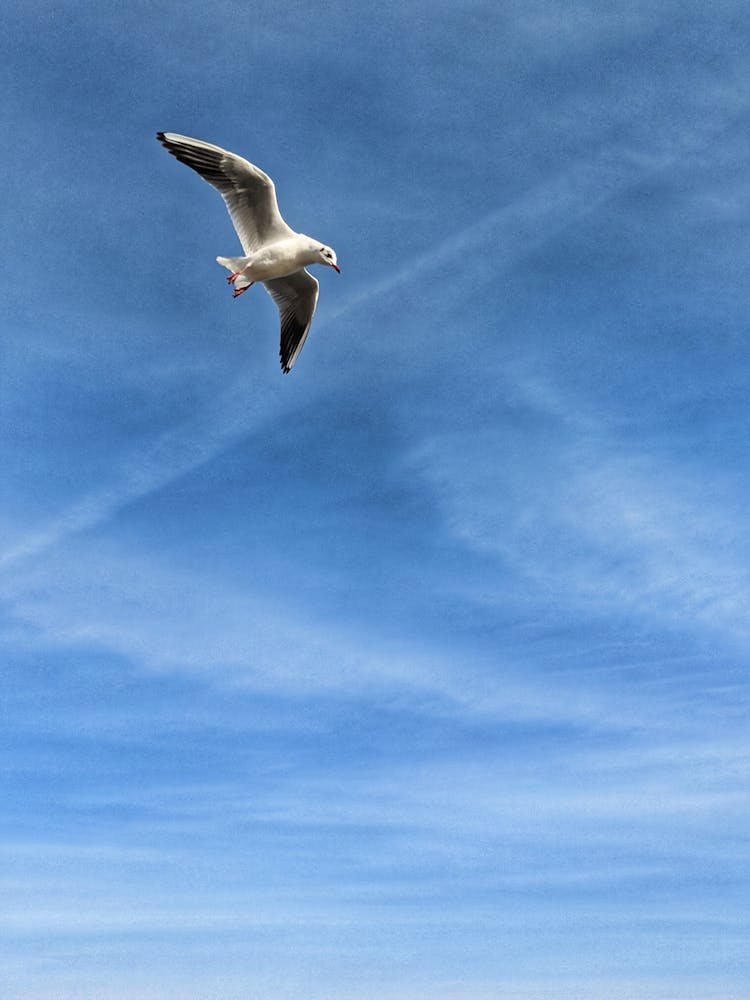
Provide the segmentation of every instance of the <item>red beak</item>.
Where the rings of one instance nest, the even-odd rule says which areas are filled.
[[[340,269],[337,265],[332,263],[330,266],[339,274],[341,273]]]

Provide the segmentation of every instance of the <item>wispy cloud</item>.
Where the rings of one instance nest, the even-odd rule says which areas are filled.
[[[350,297],[339,307],[321,309],[318,327],[330,326],[371,302],[419,282],[442,281],[443,274],[465,258],[473,248],[492,240],[492,252],[471,255],[471,270],[477,280],[483,271],[495,273],[542,245],[574,221],[593,212],[633,182],[668,166],[677,154],[674,150],[648,158],[617,146],[588,162],[581,163],[527,192],[511,204],[500,207],[411,260],[391,274]],[[243,376],[186,422],[162,432],[132,454],[117,458],[110,482],[84,496],[0,553],[0,572],[25,559],[39,555],[63,539],[102,524],[129,503],[153,493],[200,466],[293,404],[289,398],[262,391],[257,378]],[[686,143],[689,149],[701,146],[719,127],[714,125],[710,133],[695,135]],[[335,384],[332,377],[317,384],[313,392],[317,396]]]
[[[86,495],[39,528],[6,549],[0,556],[0,569],[7,569],[22,561],[41,554],[66,538],[101,524],[129,503],[155,492],[201,465],[246,434],[253,427],[273,418],[276,408],[273,400],[266,398],[259,399],[254,391],[256,386],[252,377],[243,377],[235,382],[222,396],[205,407],[200,414],[185,423],[161,433],[136,453],[119,459],[110,483]]]
[[[591,612],[620,610],[690,629],[700,628],[744,646],[750,636],[750,578],[743,555],[750,549],[750,536],[736,516],[741,505],[732,476],[706,479],[699,467],[680,461],[663,449],[626,443],[602,415],[597,420],[581,399],[573,400],[565,390],[511,366],[506,374],[509,415],[504,428],[442,435],[428,440],[411,454],[410,466],[432,486],[448,530],[472,549],[497,556],[562,603],[584,606]],[[520,410],[527,415],[520,427],[517,414]]]
[[[485,663],[466,654],[458,663],[423,638],[391,637],[376,632],[369,624],[308,613],[303,603],[253,586],[232,588],[208,574],[176,571],[147,558],[98,545],[88,549],[78,541],[69,552],[61,551],[36,568],[17,572],[1,589],[11,614],[34,631],[26,640],[44,646],[109,650],[149,670],[182,672],[222,686],[236,686],[290,695],[333,693],[402,699],[405,705],[430,714],[460,713],[480,717],[544,718],[582,722],[615,718],[591,689],[582,693],[573,705],[550,680],[540,685],[511,660],[492,662],[490,677]]]
[[[1,995],[12,1000],[206,1000],[344,1000],[710,1000],[747,997],[747,660],[750,598],[744,273],[747,269],[748,11],[739,0],[706,5],[636,0],[625,7],[593,0],[363,5],[258,2],[241,18],[236,4],[76,5],[63,16],[11,0],[7,51],[0,63],[15,164],[8,168],[1,463],[7,473],[0,564],[4,687]],[[345,269],[324,287],[312,340],[290,379],[277,373],[274,306],[261,291],[233,306],[212,258],[235,241],[217,194],[163,155],[152,132],[165,126],[221,142],[269,169],[290,223],[335,245]]]

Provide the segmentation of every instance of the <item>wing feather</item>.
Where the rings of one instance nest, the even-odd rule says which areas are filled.
[[[296,361],[307,337],[316,307],[319,288],[319,283],[306,269],[301,269],[289,275],[264,282],[266,289],[276,303],[280,316],[280,356],[282,371],[288,373]]]
[[[284,221],[278,208],[274,183],[262,170],[241,157],[210,143],[177,134],[159,132],[156,137],[174,157],[194,170],[221,193],[245,253],[249,255],[264,244],[294,233]]]

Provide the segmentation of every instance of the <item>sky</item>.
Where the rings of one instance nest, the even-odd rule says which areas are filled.
[[[744,2],[534,0],[489,2],[229,2],[8,2],[0,35],[0,103],[7,161],[1,175],[3,268],[0,314],[0,761],[0,994],[10,1000],[749,1000],[750,834],[748,711],[750,688],[750,439],[747,278],[750,261],[750,13]],[[158,146],[157,129],[195,136],[242,154],[272,175],[286,221],[336,249],[343,274],[319,268],[320,298],[312,331],[291,375],[279,372],[277,310],[259,287],[233,302],[215,255],[235,255],[238,242],[217,193]]]

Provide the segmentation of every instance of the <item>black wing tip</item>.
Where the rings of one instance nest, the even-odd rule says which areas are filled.
[[[282,343],[281,349],[279,353],[281,369],[284,374],[289,374],[294,363],[294,360],[290,359],[293,352],[285,351]]]
[[[168,133],[162,132],[157,132],[156,137],[163,147],[173,156],[177,156],[175,143],[168,138]]]
[[[176,141],[175,134],[167,133],[161,131],[156,133],[157,140],[171,153],[175,155],[179,151],[189,148],[192,150],[192,147],[188,147],[184,144],[178,141]]]
[[[188,149],[192,152],[201,152],[188,142],[181,141],[186,138],[175,133],[167,133],[159,130],[156,134],[157,140],[171,152],[178,150]]]

